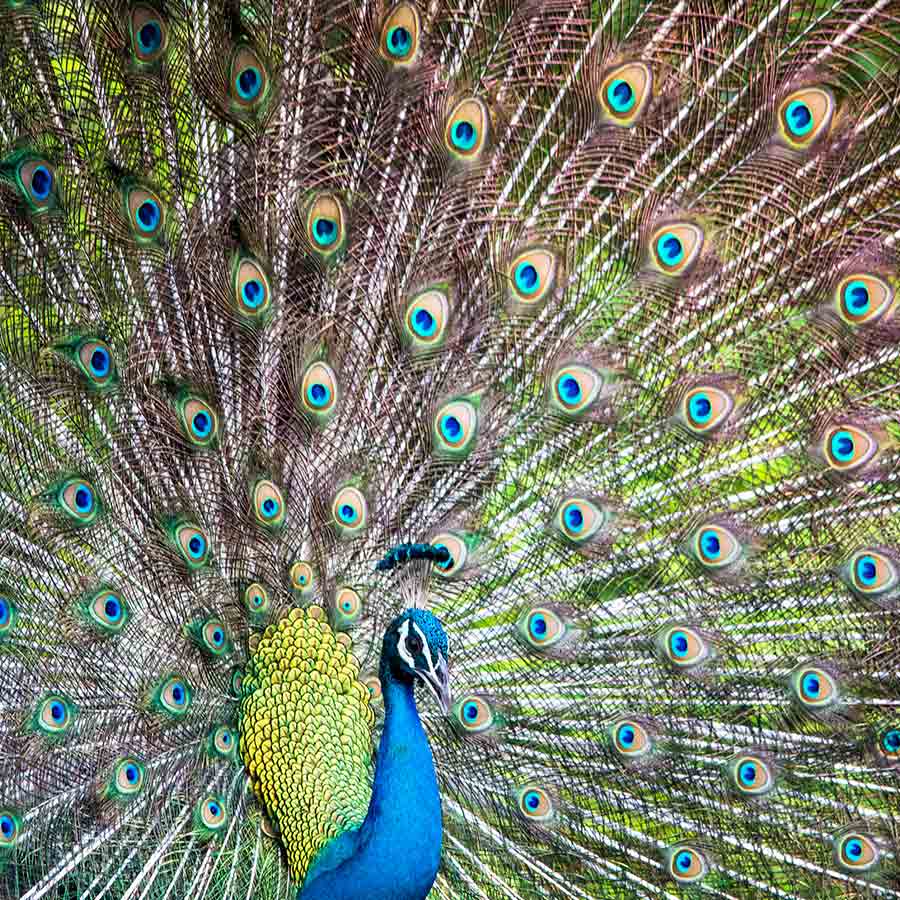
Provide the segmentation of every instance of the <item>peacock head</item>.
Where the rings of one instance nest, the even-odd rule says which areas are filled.
[[[442,710],[446,715],[451,705],[448,668],[448,656],[449,642],[446,634],[437,618],[429,611],[422,609],[408,609],[394,620],[385,633],[381,658],[382,680],[387,676],[395,681],[410,684],[416,679],[421,680],[434,695]]]

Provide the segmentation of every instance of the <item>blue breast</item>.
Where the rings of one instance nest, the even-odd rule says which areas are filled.
[[[441,806],[431,750],[417,712],[411,684],[400,683],[382,676],[385,706],[385,723],[378,752],[373,792],[367,816],[360,828],[337,838],[324,847],[310,869],[297,900],[424,900],[432,886],[440,863],[442,836]]]

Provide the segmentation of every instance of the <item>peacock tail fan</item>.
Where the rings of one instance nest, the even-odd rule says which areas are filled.
[[[102,0],[0,0],[0,896],[28,900],[293,899],[319,849],[364,821],[385,711],[379,656],[386,627],[407,607],[431,609],[448,632],[453,701],[445,716],[422,691],[418,709],[433,752],[443,812],[443,846],[431,900],[670,897],[787,898],[898,897],[900,722],[900,286],[896,245],[900,232],[900,9],[893,0],[601,0],[400,0]]]

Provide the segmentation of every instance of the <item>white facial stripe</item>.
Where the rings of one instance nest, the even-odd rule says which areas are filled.
[[[434,663],[432,659],[430,647],[424,634],[417,624],[413,622],[413,626],[423,642],[423,648],[428,651],[423,654],[428,664],[429,670],[429,674],[436,679],[437,675]]]
[[[406,646],[406,642],[409,631],[410,620],[405,620],[402,625],[399,632],[398,651],[401,657],[407,664],[410,668],[415,669],[415,663],[413,658],[409,653]]]

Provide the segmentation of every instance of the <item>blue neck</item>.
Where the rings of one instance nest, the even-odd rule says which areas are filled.
[[[385,709],[385,721],[378,752],[373,790],[367,816],[359,829],[332,840],[317,857],[298,896],[299,900],[424,900],[432,886],[440,861],[442,837],[441,806],[431,750],[416,708],[412,683],[395,680],[384,666],[381,676]]]

